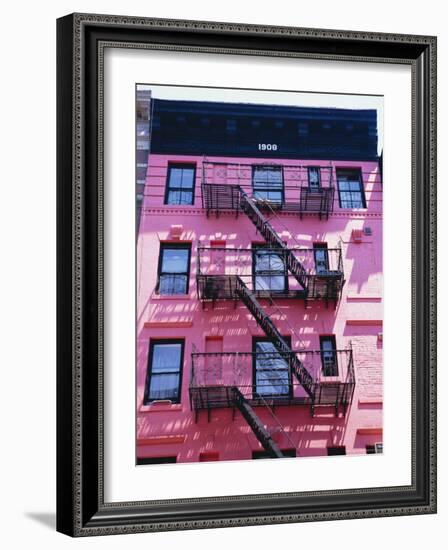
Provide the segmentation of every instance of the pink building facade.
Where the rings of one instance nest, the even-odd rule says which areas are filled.
[[[279,157],[275,150],[258,150],[256,155],[233,155],[186,154],[161,152],[149,151],[137,239],[137,389],[137,463],[187,462],[382,452],[382,191],[381,168],[379,158],[334,158],[344,154]]]

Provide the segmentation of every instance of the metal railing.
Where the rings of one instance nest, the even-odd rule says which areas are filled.
[[[289,248],[288,254],[293,254],[305,270],[307,282],[306,292],[287,268],[286,251],[278,248],[235,248],[213,247],[198,247],[197,266],[197,278],[199,298],[205,300],[236,299],[236,275],[242,279],[251,292],[260,297],[271,296],[290,298],[328,299],[338,300],[344,279],[344,272],[341,248],[319,249]]]
[[[276,162],[262,162],[258,161],[242,163],[231,163],[204,161],[202,167],[202,184],[216,184],[239,185],[245,191],[252,195],[254,172],[255,168],[261,169],[275,167],[280,169],[281,176],[272,181],[272,189],[279,188],[279,181],[284,189],[293,191],[303,187],[312,189],[312,184],[309,180],[309,168],[318,168],[319,172],[319,180],[315,188],[325,189],[333,187],[333,167],[330,165],[296,165],[284,164]],[[269,183],[269,177],[263,185],[268,187]]]
[[[275,275],[276,271],[286,270],[286,251],[278,248],[260,247],[245,248],[213,247],[197,247],[198,275],[235,275],[244,276],[261,275],[264,270]],[[288,247],[289,251],[298,259],[305,269],[308,275],[330,276],[343,274],[342,248],[310,248]],[[257,268],[257,264],[270,263],[271,269],[262,270]],[[316,255],[322,252],[325,256],[325,260],[319,263],[319,257],[316,261]]]
[[[241,198],[244,193],[251,197],[258,205],[262,209],[285,211],[300,214],[315,214],[326,218],[333,211],[334,195],[333,169],[332,165],[291,165],[276,163],[224,163],[204,161],[202,167],[202,204],[208,216],[210,212],[233,211],[237,213],[241,210]],[[270,181],[267,171],[265,180],[254,177],[254,169],[265,169],[277,168],[276,177]],[[310,178],[310,169],[318,169],[318,180],[313,182],[313,178]]]
[[[273,405],[293,405],[308,404],[312,406],[321,405],[330,405],[346,407],[350,404],[355,386],[355,374],[352,348],[341,350],[335,350],[330,353],[319,350],[303,350],[288,352],[238,352],[216,353],[192,353],[191,358],[190,393],[191,406],[195,410],[223,407],[232,407],[231,390],[236,387],[252,405],[263,405],[267,402]],[[314,398],[310,397],[295,377],[292,371],[293,355],[303,364],[313,380]]]

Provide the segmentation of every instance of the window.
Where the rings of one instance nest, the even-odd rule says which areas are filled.
[[[254,289],[259,291],[268,290],[272,292],[277,292],[281,293],[286,291],[288,286],[287,270],[283,255],[276,252],[271,249],[267,249],[265,245],[253,245],[253,267]]]
[[[191,245],[179,245],[167,243],[161,244],[159,260],[159,268],[157,290],[159,294],[163,295],[188,294],[189,282],[189,273]]]
[[[252,454],[252,459],[266,459],[273,458],[269,452],[267,451],[253,451]],[[285,458],[286,457],[296,457],[296,450],[294,449],[286,449],[281,451]]]
[[[339,204],[341,208],[365,208],[366,206],[363,185],[361,177],[361,171],[358,169],[339,169],[337,172],[337,177],[339,197]]]
[[[181,373],[183,360],[184,344],[184,340],[151,340],[150,345],[148,361],[148,369],[145,396],[145,404],[157,400],[169,400],[173,402],[180,402]]]
[[[289,396],[291,387],[290,380],[290,372],[288,363],[277,350],[273,343],[266,340],[254,339],[255,363],[255,383],[254,392],[259,395],[266,396]],[[284,338],[290,345],[290,337]]]
[[[345,455],[346,455],[346,450],[345,446],[335,446],[333,447],[329,447],[327,448],[327,452],[328,456]]]
[[[177,457],[175,456],[168,456],[164,457],[151,457],[137,458],[137,465],[152,464],[174,463],[178,462],[177,461]]]
[[[168,179],[165,200],[165,204],[176,205],[192,205],[194,202],[194,193],[195,175],[196,169],[195,165],[187,164],[173,164],[168,166]]]
[[[322,363],[322,372],[323,376],[338,376],[338,367],[335,336],[321,336],[320,339],[321,361]]]
[[[321,187],[321,179],[320,168],[318,167],[308,167],[308,186],[311,192],[312,191],[319,191]]]
[[[253,196],[258,199],[281,203],[283,202],[284,189],[283,180],[283,172],[281,166],[253,166]]]
[[[366,454],[382,454],[383,452],[383,444],[381,443],[376,443],[372,445],[366,445]]]
[[[327,273],[329,269],[329,260],[327,244],[325,243],[314,243],[313,246],[314,253],[315,269],[317,275],[321,274],[322,275]]]

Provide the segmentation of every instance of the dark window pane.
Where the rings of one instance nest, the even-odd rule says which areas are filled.
[[[254,260],[255,288],[257,290],[261,290],[284,291],[286,287],[286,269],[283,257],[269,250],[264,250],[261,248],[257,248],[254,253]]]
[[[332,336],[324,336],[320,338],[322,371],[323,376],[338,376],[338,367],[335,338]]]
[[[159,290],[160,294],[186,294],[187,290],[187,276],[182,274],[161,274],[159,281]]]
[[[169,191],[168,196],[168,204],[179,205],[191,205],[193,201],[193,196],[192,192],[178,191]]]
[[[343,170],[337,170],[337,179],[339,192],[340,208],[366,208],[360,170],[354,169],[345,169]]]
[[[285,289],[285,278],[282,274],[281,276],[271,276],[262,278],[268,285],[267,289],[274,291],[279,291],[277,292],[284,291]]]
[[[362,208],[363,206],[363,202],[361,193],[352,193],[351,203],[352,203],[351,207],[354,208]]]
[[[189,250],[185,249],[178,248],[172,249],[165,248],[163,251],[162,267],[161,272],[178,273],[184,273],[188,270],[188,266]]]
[[[147,401],[168,399],[178,401],[180,396],[180,377],[182,358],[183,344],[178,341],[170,343],[153,343],[150,348],[149,383],[149,387],[147,393]]]
[[[178,371],[181,357],[182,343],[174,343],[172,344],[162,344],[154,345],[152,363],[152,372],[169,372]]]
[[[168,201],[167,199],[168,204],[180,204],[180,199],[181,195],[180,191],[169,191],[168,196]]]
[[[176,168],[171,168],[169,174],[169,183],[170,187],[181,187],[182,175],[182,169]]]
[[[162,245],[161,252],[161,258],[159,270],[158,291],[161,294],[185,294],[188,290],[188,281],[190,254],[190,247],[175,247],[167,245]]]
[[[183,169],[182,172],[182,178],[181,185],[182,189],[192,189],[194,184],[194,169]]]
[[[193,204],[194,200],[194,192],[193,192],[195,180],[195,166],[170,166],[168,170],[168,188],[166,198],[166,203],[178,205],[187,204]]]
[[[262,187],[269,185],[269,187],[283,187],[283,176],[281,167],[255,167],[253,177],[254,185]]]
[[[346,450],[345,446],[341,446],[339,447],[329,447],[327,448],[327,452],[329,456],[342,455],[346,455]]]
[[[256,353],[256,390],[258,394],[263,395],[280,396],[289,394],[289,369],[287,361],[284,359],[271,342],[257,342],[255,347]]]
[[[283,174],[281,166],[256,166],[253,170],[253,193],[254,197],[260,200],[267,200],[273,202],[282,202],[283,198]]]
[[[309,167],[308,170],[308,180],[309,188],[313,190],[318,190],[320,187],[320,169],[316,167]]]
[[[314,255],[316,274],[322,274],[327,272],[329,268],[329,260],[327,247],[325,243],[316,243],[314,246]]]
[[[150,387],[149,398],[154,400],[163,399],[178,398],[178,390],[179,374],[164,374],[162,375],[153,373],[151,377],[151,382]]]
[[[179,204],[186,204],[184,205],[192,204],[193,202],[193,196],[192,192],[188,192],[182,191],[180,194],[180,200]]]
[[[266,200],[274,202],[281,202],[282,200],[282,193],[277,191],[262,190],[256,189],[253,194],[256,199],[262,200]]]
[[[169,184],[170,188],[179,188],[190,189],[193,187],[194,179],[194,168],[171,168],[170,171]]]

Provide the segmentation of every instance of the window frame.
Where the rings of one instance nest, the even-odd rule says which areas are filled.
[[[167,168],[167,176],[166,180],[165,189],[164,204],[172,206],[191,206],[195,204],[195,195],[196,181],[197,165],[196,163],[180,162],[169,162]],[[182,188],[177,187],[171,188],[170,185],[170,176],[172,168],[179,169],[193,169],[193,184],[191,189],[192,197],[191,203],[172,203],[168,202],[169,195],[170,191],[177,191],[182,192]]]
[[[164,464],[177,463],[177,455],[170,455],[172,456],[150,457],[137,457],[136,464],[136,465],[155,464]]]
[[[174,243],[168,242],[161,242],[159,249],[159,254],[157,274],[156,294],[163,296],[183,296],[189,294],[189,287],[191,264],[191,255],[192,243],[178,242]],[[162,272],[163,260],[163,252],[168,249],[184,249],[188,250],[187,271],[185,272],[174,273],[170,272]],[[160,291],[160,284],[161,276],[165,274],[170,275],[186,275],[186,281],[185,292],[176,294],[162,294]]]
[[[383,443],[381,442],[376,442],[372,444],[366,444],[365,449],[366,447],[366,454],[383,454]]]
[[[148,355],[146,375],[143,405],[148,405],[155,401],[170,401],[174,404],[181,404],[181,398],[183,371],[185,348],[185,339],[179,338],[150,338],[149,345]],[[152,370],[154,351],[155,345],[171,345],[174,344],[181,344],[181,349],[179,365],[179,373],[177,391],[177,397],[170,398],[168,397],[162,399],[150,398],[151,381],[153,374]]]
[[[280,192],[281,196],[280,201],[274,201],[268,200],[271,202],[282,205],[285,203],[285,186],[283,165],[275,164],[253,164],[252,167],[251,184],[252,182],[252,195],[255,200],[260,200],[256,197],[255,174],[258,169],[264,169],[268,171],[273,168],[281,173],[282,184],[281,189],[277,188],[271,188],[259,189],[259,191],[263,191],[270,192],[268,191],[276,192]]]
[[[289,274],[285,259],[283,261],[284,270],[281,272],[279,271],[269,270],[268,274],[262,275],[257,275],[256,266],[256,261],[257,251],[265,249],[271,250],[270,254],[275,255],[281,257],[281,254],[278,254],[270,249],[269,245],[262,243],[252,243],[252,283],[254,292],[267,292],[278,295],[282,295],[289,292]],[[272,277],[279,276],[283,274],[284,280],[284,288],[281,290],[277,290],[269,288],[265,289],[256,289],[257,281],[257,277]]]
[[[337,350],[336,339],[335,335],[319,335],[320,352],[321,360],[321,371],[323,377],[335,377],[339,376],[339,370]],[[325,374],[324,361],[324,352],[328,352],[330,350],[324,350],[321,344],[325,341],[331,341],[333,346],[334,365],[336,372],[332,374]]]
[[[292,375],[290,366],[287,363],[288,381],[288,393],[280,394],[275,394],[259,393],[257,390],[257,359],[256,355],[257,351],[257,343],[270,342],[269,338],[265,337],[257,336],[252,337],[253,364],[252,367],[252,389],[253,397],[256,398],[260,397],[273,399],[278,398],[287,398],[291,399],[293,395]],[[287,342],[291,349],[291,335],[283,336],[282,334],[283,339]]]
[[[346,451],[346,446],[344,445],[340,445],[338,446],[331,446],[327,447],[327,456],[344,456],[347,454]]]
[[[308,188],[309,192],[312,192],[319,193],[322,189],[321,171],[320,166],[309,166],[308,165],[307,170]],[[314,188],[311,184],[310,175],[310,171],[313,170],[317,170],[318,176],[318,186]]]
[[[315,271],[316,275],[322,275],[322,271],[318,271],[317,264],[318,266],[318,262],[316,258],[316,252],[319,251],[324,251],[325,253],[325,258],[326,268],[323,272],[328,273],[329,270],[330,272],[330,260],[328,252],[328,243],[324,242],[314,242],[313,245],[313,252]]]
[[[338,194],[339,208],[344,209],[366,209],[367,205],[365,195],[364,184],[362,172],[362,168],[342,167],[336,167],[336,179]],[[343,206],[342,203],[340,186],[339,175],[342,172],[350,172],[348,171],[357,172],[359,176],[358,182],[360,187],[359,189],[362,205],[361,207],[351,206]],[[351,191],[347,191],[350,193],[355,193]],[[351,198],[351,202],[353,202]]]

